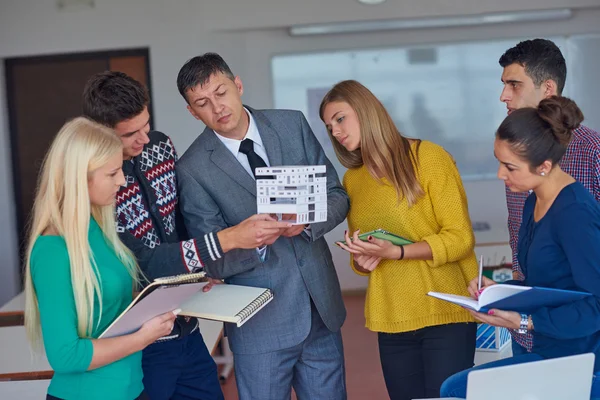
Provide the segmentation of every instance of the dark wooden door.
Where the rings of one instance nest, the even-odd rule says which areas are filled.
[[[149,55],[147,49],[134,50],[92,53],[82,53],[52,56],[17,58],[5,60],[5,66],[9,113],[9,119],[15,202],[17,210],[18,232],[21,256],[25,244],[26,236],[26,226],[29,221],[37,184],[37,180],[41,164],[52,140],[62,125],[70,119],[80,115],[82,110],[81,98],[85,83],[93,74],[107,70],[122,71],[149,86]]]

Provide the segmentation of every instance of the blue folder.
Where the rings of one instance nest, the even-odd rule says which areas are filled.
[[[530,290],[524,291],[489,304],[481,308],[481,312],[486,312],[491,309],[495,309],[528,313],[532,312],[543,307],[555,307],[559,306],[583,299],[592,295],[589,293],[576,291],[536,287],[532,287]]]

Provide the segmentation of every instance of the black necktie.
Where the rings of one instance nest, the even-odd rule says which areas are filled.
[[[239,151],[246,155],[248,159],[250,167],[254,176],[256,177],[256,168],[263,167],[267,167],[267,165],[263,159],[254,151],[254,142],[250,139],[244,139],[240,145]]]

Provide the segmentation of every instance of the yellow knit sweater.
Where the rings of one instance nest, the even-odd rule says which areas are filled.
[[[433,260],[382,260],[376,269],[369,274],[365,313],[367,328],[373,331],[392,333],[413,331],[424,327],[452,323],[474,321],[468,312],[458,306],[425,295],[430,291],[444,292],[469,296],[466,288],[470,280],[477,276],[478,270],[474,249],[474,237],[468,211],[466,196],[459,173],[451,156],[441,147],[431,142],[421,141],[417,155],[417,176],[425,194],[410,209],[405,198],[399,204],[395,190],[386,180],[381,183],[370,175],[365,166],[348,170],[344,177],[344,185],[348,193],[351,205],[348,217],[349,233],[359,229],[364,232],[380,228],[415,242],[426,241],[432,249]],[[410,146],[415,152],[417,147],[415,142]]]

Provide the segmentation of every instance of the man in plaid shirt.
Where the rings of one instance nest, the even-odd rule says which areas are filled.
[[[517,109],[528,107],[537,107],[540,101],[548,97],[561,95],[565,84],[566,76],[566,63],[561,51],[551,40],[535,39],[521,42],[504,53],[499,60],[500,65],[504,68],[501,80],[504,86],[500,100],[506,104],[508,114]],[[584,185],[600,203],[600,134],[580,124],[573,132],[573,137],[560,164],[562,169]],[[523,209],[528,192],[512,192],[506,186],[506,196],[508,211],[508,224],[513,262],[513,279],[525,280],[517,259],[517,244]],[[521,334],[511,330],[514,356],[532,349],[532,333]]]

